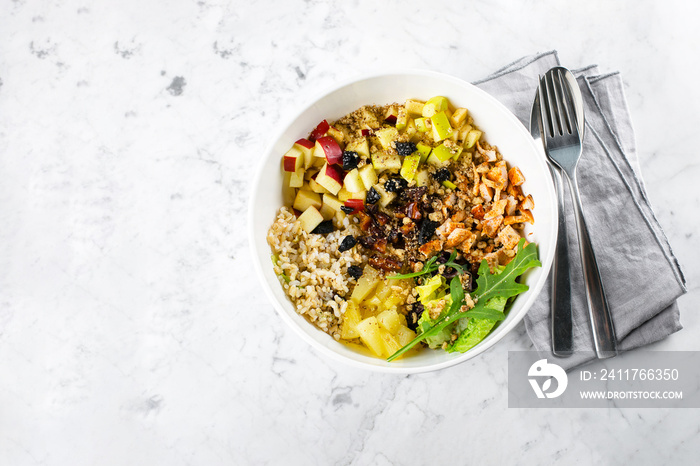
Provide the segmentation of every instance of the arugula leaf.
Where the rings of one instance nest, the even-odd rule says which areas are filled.
[[[485,260],[480,264],[479,275],[476,281],[477,287],[472,295],[476,303],[475,307],[465,312],[460,312],[461,307],[464,303],[464,292],[459,281],[458,277],[454,277],[450,285],[452,304],[448,312],[440,317],[433,326],[423,332],[387,359],[391,361],[407,351],[420,342],[440,332],[455,321],[467,317],[499,321],[505,318],[504,309],[508,299],[521,293],[528,289],[527,285],[519,283],[515,280],[530,268],[541,266],[540,262],[537,258],[537,247],[533,242],[524,247],[525,240],[521,239],[518,245],[518,252],[511,262],[498,274],[491,274],[488,265]]]

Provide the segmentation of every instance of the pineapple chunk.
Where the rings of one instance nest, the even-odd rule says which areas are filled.
[[[355,302],[349,301],[345,312],[343,315],[343,321],[341,325],[341,339],[348,340],[360,337],[357,329],[357,325],[361,320],[361,316],[359,308]]]
[[[359,322],[356,327],[357,330],[362,341],[376,356],[381,357],[385,351],[384,343],[380,331],[380,327],[376,317],[372,316]]]
[[[377,317],[378,323],[392,335],[395,335],[399,329],[401,324],[400,320],[399,315],[395,310],[387,310],[380,313]]]
[[[384,352],[386,357],[390,356],[400,349],[401,349],[402,345],[398,342],[396,338],[386,330],[380,327],[379,333],[384,347]]]
[[[396,333],[396,337],[399,343],[402,347],[406,345],[416,337],[416,333],[404,325],[400,325]]]
[[[360,278],[351,295],[351,299],[357,303],[362,302],[374,289],[380,281],[380,276],[378,271],[367,264],[363,270],[363,274]]]

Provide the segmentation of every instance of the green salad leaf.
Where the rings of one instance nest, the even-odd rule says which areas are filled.
[[[466,351],[484,338],[497,322],[505,318],[504,312],[508,299],[518,295],[528,289],[527,285],[516,282],[517,278],[531,268],[541,266],[535,243],[524,246],[525,240],[521,239],[518,245],[518,252],[511,262],[496,273],[491,274],[486,261],[482,261],[479,268],[479,275],[476,281],[477,288],[471,295],[476,304],[472,309],[462,312],[461,308],[465,303],[465,294],[458,277],[454,277],[450,283],[451,304],[447,310],[442,312],[438,318],[433,321],[427,316],[424,320],[425,312],[419,321],[419,333],[414,339],[392,355],[387,360],[392,361],[422,341],[429,341],[434,346],[440,338],[444,342],[448,341],[452,334],[452,324],[461,319],[468,318],[476,322],[470,328],[469,321],[456,340],[449,347],[456,351]],[[489,323],[480,321],[493,321],[491,327],[487,329]]]
[[[458,338],[450,345],[445,350],[449,352],[465,352],[473,347],[486,337],[497,323],[497,320],[473,318],[470,318],[465,329],[460,333]]]

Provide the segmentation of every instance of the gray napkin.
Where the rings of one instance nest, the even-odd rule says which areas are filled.
[[[586,125],[583,152],[578,169],[579,183],[584,211],[608,300],[620,350],[627,351],[660,340],[682,328],[676,299],[686,291],[685,280],[679,264],[652,210],[643,185],[632,126],[619,73],[599,75],[596,65],[573,71],[577,78],[584,98]],[[536,92],[537,78],[551,68],[560,64],[556,51],[519,59],[475,84],[501,101],[529,128],[531,106]],[[568,358],[557,358],[557,363],[567,370],[595,359],[593,340],[588,314],[571,197],[567,191],[565,213],[568,224],[574,334],[574,354]],[[544,356],[555,358],[551,351],[550,308],[551,279],[525,318],[526,328],[535,348]]]

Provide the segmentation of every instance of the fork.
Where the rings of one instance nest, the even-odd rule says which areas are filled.
[[[582,151],[582,142],[575,116],[574,107],[570,90],[563,80],[559,69],[552,69],[539,79],[538,94],[540,105],[540,123],[546,155],[561,169],[571,190],[586,292],[587,303],[597,357],[601,359],[617,356],[617,342],[608,304],[584,215],[577,179],[577,167]]]

